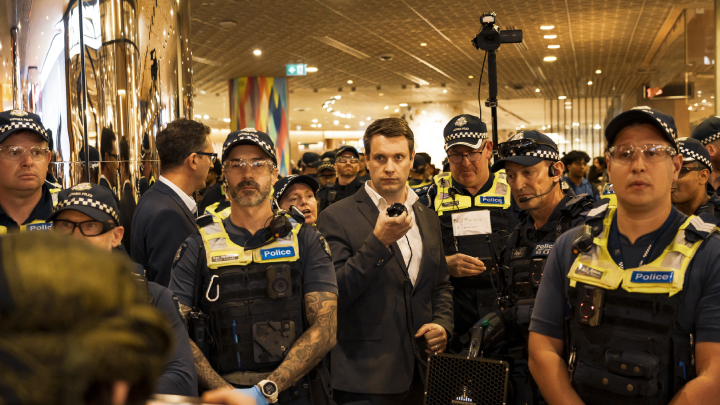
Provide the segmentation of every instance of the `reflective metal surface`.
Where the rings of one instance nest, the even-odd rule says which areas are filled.
[[[12,44],[20,43],[17,69],[13,69],[13,99],[16,106],[24,101],[24,107],[39,113],[46,127],[51,130],[55,164],[52,170],[65,188],[87,179],[80,155],[87,145],[100,151],[103,129],[110,129],[116,136],[112,153],[119,155],[121,139],[129,144],[129,157],[122,161],[130,170],[122,179],[129,179],[134,187],[141,176],[158,176],[155,142],[156,134],[174,119],[193,116],[189,0],[76,0],[59,2],[47,0],[8,0],[14,9],[29,9]],[[90,180],[98,181],[104,165],[121,157],[100,155],[100,166]],[[114,173],[114,182],[122,190],[120,174]],[[27,80],[25,100],[20,84]],[[21,54],[27,42],[28,56]],[[147,154],[142,151],[145,136]],[[17,47],[13,46],[13,61]]]
[[[20,62],[18,38],[18,28],[14,26],[11,30],[12,63],[13,63],[12,75],[13,93],[13,109],[23,109],[22,100],[22,88],[20,76],[21,62]]]

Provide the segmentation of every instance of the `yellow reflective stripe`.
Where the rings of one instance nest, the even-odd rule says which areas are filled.
[[[303,223],[298,223],[293,229],[291,234],[287,236],[291,239],[289,240],[276,240],[272,243],[262,247],[253,250],[253,260],[257,263],[289,262],[293,262],[299,260],[299,248],[297,235]],[[272,258],[262,259],[263,252],[279,252],[289,247],[293,247],[293,255],[285,257]]]
[[[508,209],[511,205],[511,191],[506,179],[505,169],[502,169],[495,173],[493,179],[493,183],[489,191],[475,197],[475,202],[474,206],[479,207],[497,208]],[[442,174],[435,177],[434,182],[437,187],[437,193],[434,206],[436,212],[441,215],[445,212],[466,209],[472,207],[472,197],[468,196],[456,195],[454,199],[449,196],[448,187],[443,186],[442,183],[447,182],[446,184],[451,185],[452,181],[451,174],[448,172],[446,176]],[[501,204],[491,202],[493,198],[502,198]],[[502,190],[502,194],[497,192]]]
[[[205,212],[210,214],[222,220],[223,220],[230,216],[231,208],[232,207],[228,207],[218,212],[217,209],[219,206],[220,202],[219,202],[212,204],[206,208]]]

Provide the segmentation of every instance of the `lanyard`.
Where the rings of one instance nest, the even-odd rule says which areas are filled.
[[[620,244],[620,237],[617,222],[617,212],[616,212],[611,224],[611,229],[613,244],[611,253],[620,268],[624,270],[624,261],[622,251]],[[657,233],[652,243],[646,249],[638,266],[636,267],[641,267],[651,251],[653,246],[669,227],[677,214],[673,208],[670,214]]]

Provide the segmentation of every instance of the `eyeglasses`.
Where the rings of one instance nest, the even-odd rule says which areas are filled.
[[[636,152],[641,152],[644,160],[649,163],[656,163],[662,161],[667,158],[676,155],[676,150],[672,147],[663,145],[649,144],[640,146],[630,145],[621,145],[612,147],[608,149],[608,154],[610,158],[622,164],[628,164],[634,160]]]
[[[92,221],[75,222],[66,220],[54,220],[53,223],[52,230],[66,235],[70,235],[74,232],[75,228],[79,228],[82,235],[90,237],[98,236],[106,233],[115,228],[116,228],[116,225],[110,222]]]
[[[7,147],[0,147],[0,156],[7,160],[12,161],[18,161],[22,159],[25,154],[25,152],[29,152],[30,157],[34,161],[40,161],[48,158],[49,148],[45,147],[35,146],[29,148],[25,148],[20,146],[9,146]]]
[[[217,153],[212,153],[197,151],[199,152],[192,152],[199,155],[208,156],[210,159],[211,163],[213,163],[217,160],[218,156]],[[192,153],[185,155],[185,157],[186,157],[190,156]]]
[[[343,157],[339,157],[341,158],[337,158],[337,162],[342,163],[352,163],[352,164],[360,162],[358,158]]]
[[[557,151],[556,145],[539,140],[523,138],[498,144],[498,156],[503,159],[513,156],[522,155],[537,151],[539,146],[548,146]]]
[[[687,166],[688,167],[683,166],[685,167],[681,167],[680,171],[680,175],[683,176],[693,171],[701,171],[707,169],[703,167]]]
[[[265,168],[273,169],[274,167],[271,161],[265,160],[259,160],[248,162],[242,159],[233,159],[226,161],[223,165],[226,170],[231,173],[236,173],[243,172],[247,166],[249,167],[252,173],[260,173],[264,172]]]
[[[331,180],[335,178],[337,176],[334,174],[330,174],[332,175],[318,175],[318,178],[325,180]]]

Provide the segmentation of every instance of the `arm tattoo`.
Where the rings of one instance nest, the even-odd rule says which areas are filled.
[[[209,362],[197,346],[194,341],[190,340],[190,343],[193,355],[194,362],[199,384],[201,388],[208,390],[227,387],[230,388],[234,388],[217,373],[212,367]],[[181,310],[185,318],[191,310],[190,307],[180,304]]]
[[[336,343],[337,327],[337,295],[332,293],[324,292],[307,293],[304,297],[307,319],[310,326],[295,342],[282,363],[268,378],[277,384],[279,391],[285,390],[313,369]]]

